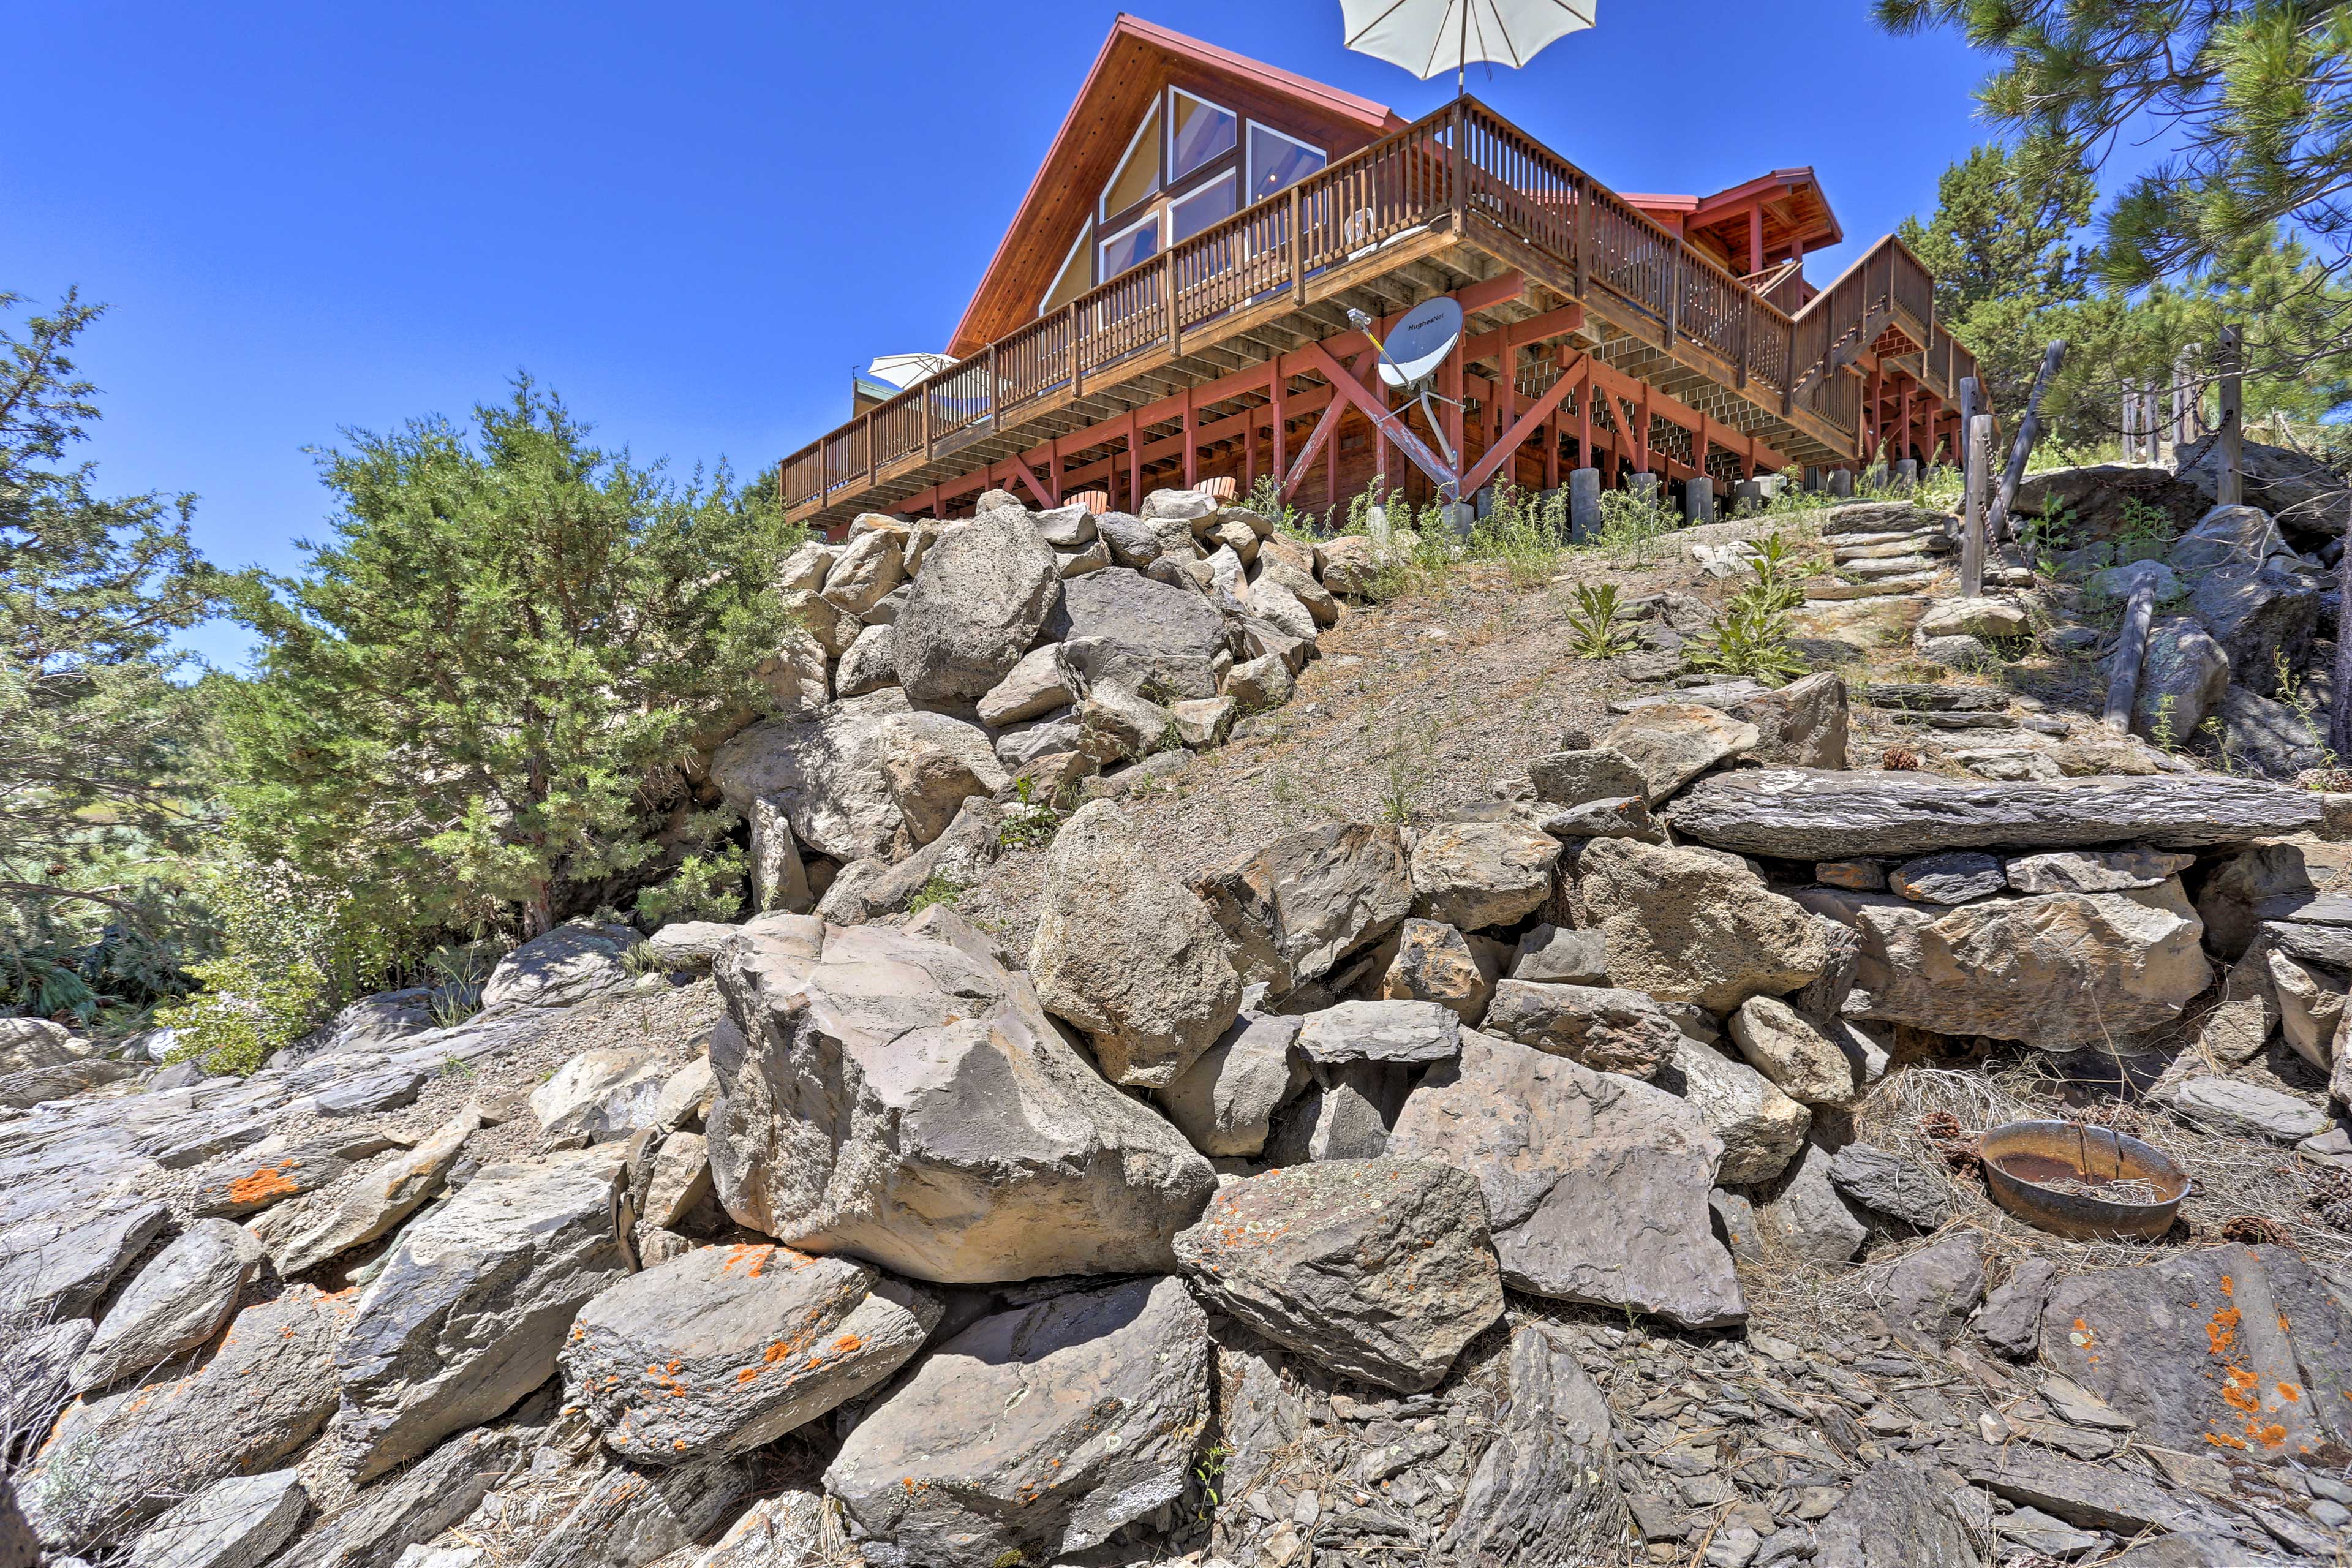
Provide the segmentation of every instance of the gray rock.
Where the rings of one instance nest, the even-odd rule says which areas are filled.
[[[1407,921],[1398,932],[1396,952],[1381,981],[1380,996],[1387,1000],[1433,1002],[1444,1005],[1465,1023],[1475,1026],[1484,1016],[1501,970],[1504,950],[1499,942],[1484,936],[1468,936],[1444,922],[1415,919]]]
[[[269,1255],[279,1275],[292,1278],[388,1233],[438,1194],[468,1138],[483,1125],[478,1109],[469,1105],[413,1150],[399,1151],[327,1189],[315,1191],[258,1215],[246,1227]]]
[[[1399,1070],[1364,1062],[1320,1070],[1318,1076],[1275,1122],[1263,1153],[1268,1165],[1284,1167],[1324,1161],[1374,1159],[1387,1152],[1389,1125],[1401,1100],[1394,1079]]]
[[[2171,542],[2166,551],[2168,563],[2179,572],[2201,573],[2219,568],[2258,567],[2273,554],[2291,553],[2269,515],[2256,507],[2242,504],[2212,507],[2194,525]]]
[[[1040,718],[1010,723],[996,739],[993,749],[1000,763],[1008,768],[1020,769],[1044,756],[1079,750],[1086,738],[1076,709],[1061,709]]]
[[[840,698],[858,697],[897,684],[895,626],[887,624],[866,626],[841,656],[833,676],[834,691]]]
[[[1240,1009],[1241,979],[1228,957],[1224,933],[1201,900],[1162,870],[1123,812],[1109,801],[1095,801],[1065,822],[1046,855],[1045,897],[1028,959],[1040,1002],[1087,1033],[1097,1063],[1114,1082],[1154,1089],[1173,1082],[1231,1024]]]
[[[1607,747],[1554,752],[1533,759],[1527,767],[1538,801],[1567,806],[1580,805],[1593,801],[1646,795],[1648,780],[1625,754]]]
[[[2104,778],[2065,783],[1958,782],[1922,773],[1839,773],[1791,770],[1739,770],[1702,780],[1669,813],[1676,830],[1700,842],[1743,854],[1801,860],[1859,855],[1914,855],[1948,848],[2059,848],[2138,840],[2167,848],[2192,848],[2316,828],[2321,816],[2320,799],[2308,792],[2208,774]]]
[[[1449,1535],[1440,1543],[1444,1561],[1483,1568],[1577,1568],[1612,1559],[1629,1530],[1626,1505],[1614,1471],[1611,1424],[1605,1399],[1580,1366],[1572,1346],[1541,1322],[1517,1328],[1509,1345],[1507,1390],[1496,1434],[1473,1469]]]
[[[1082,504],[1070,504],[1031,514],[1031,521],[1050,546],[1063,550],[1077,549],[1093,541],[1097,536],[1094,515]]]
[[[750,815],[755,801],[764,801],[777,813],[797,843],[842,862],[899,857],[915,847],[885,766],[893,745],[908,724],[967,731],[987,754],[985,733],[941,713],[913,715],[906,691],[887,687],[865,696],[842,700],[812,714],[753,724],[719,746],[711,762],[711,779],[729,804]]]
[[[2105,892],[2158,886],[2196,863],[2193,856],[2158,850],[2128,849],[2103,851],[2086,850],[2053,851],[2011,858],[2004,868],[2010,889],[2026,894]]]
[[[1157,1096],[1161,1108],[1201,1153],[1213,1157],[1256,1156],[1265,1148],[1273,1115],[1302,1086],[1304,1072],[1293,1065],[1291,1049],[1302,1026],[1300,1018],[1244,1010],[1221,1039]]]
[[[575,922],[558,927],[519,946],[500,959],[482,990],[482,1006],[569,1006],[597,994],[626,988],[635,981],[621,963],[622,954],[635,944],[638,935],[626,926]]]
[[[114,1301],[70,1375],[76,1392],[102,1388],[207,1343],[235,1312],[241,1290],[251,1281],[264,1256],[261,1245],[243,1229],[225,1220],[210,1219],[193,1224],[140,1270]]]
[[[736,934],[739,927],[723,921],[675,921],[661,927],[646,940],[646,959],[670,973],[707,973],[720,945]]]
[[[1906,1457],[1889,1457],[1867,1469],[1816,1528],[1815,1568],[1875,1568],[1900,1563],[1905,1568],[1981,1568],[1982,1562],[1946,1489],[1930,1472]]]
[[[1192,885],[1233,942],[1233,962],[1245,980],[1265,982],[1276,997],[1329,973],[1342,957],[1394,930],[1410,913],[1415,894],[1400,834],[1393,826],[1349,824],[1289,835]]]
[[[310,1507],[308,1494],[295,1471],[289,1469],[219,1479],[168,1510],[131,1543],[127,1568],[257,1568],[270,1558],[299,1531]]]
[[[1503,1315],[1504,1299],[1479,1184],[1469,1174],[1447,1165],[1393,1159],[1307,1163],[1228,1184],[1220,1189],[1197,1224],[1175,1238],[1179,1265],[1204,1302],[1329,1371],[1407,1393],[1427,1390],[1442,1381],[1465,1345]]]
[[[1811,1121],[1811,1110],[1784,1094],[1763,1075],[1709,1045],[1685,1038],[1678,1042],[1673,1057],[1673,1080],[1666,1083],[1696,1110],[1709,1130],[1723,1142],[1725,1152],[1717,1179],[1727,1184],[1744,1184],[1769,1182],[1785,1171],[1802,1147]],[[1751,1245],[1753,1240],[1753,1212],[1748,1215]]]
[[[660,1051],[648,1046],[592,1048],[572,1058],[548,1080],[532,1090],[527,1102],[544,1136],[554,1139],[582,1134],[593,1142],[627,1134],[648,1119],[667,1072]]]
[[[1785,1093],[1801,1103],[1814,1107],[1843,1107],[1853,1103],[1859,1090],[1852,1061],[1843,1045],[1824,1028],[1775,997],[1755,996],[1743,1003],[1728,1020],[1729,1031],[1743,1058]]]
[[[1665,837],[1638,795],[1594,801],[1555,813],[1542,819],[1542,831],[1564,841],[1602,837],[1632,838],[1649,843],[1663,843]]]
[[[1575,891],[1586,916],[1578,924],[1599,931],[1606,943],[1611,977],[1618,985],[1647,991],[1660,1001],[1692,1001],[1714,1013],[1727,1013],[1751,995],[1785,994],[1816,978],[1828,958],[1822,939],[1802,910],[1766,888],[1759,877],[1726,858],[1693,849],[1643,845],[1624,839],[1597,839],[1587,845],[1578,859]]]
[[[1285,660],[1276,654],[1270,653],[1239,663],[1227,672],[1221,688],[1223,694],[1234,700],[1244,712],[1258,712],[1287,704],[1295,689],[1293,676]]]
[[[2180,616],[2158,617],[2151,624],[2128,727],[2133,733],[2169,746],[2182,745],[2218,708],[2231,677],[2229,652],[2194,617]],[[2105,668],[2112,679],[2112,657]]]
[[[1106,512],[1097,516],[1095,521],[1098,536],[1109,546],[1113,561],[1117,565],[1140,570],[1160,557],[1161,547],[1159,536],[1142,519],[1128,513]]]
[[[1207,1321],[1180,1279],[1164,1279],[1072,1292],[978,1321],[929,1353],[853,1430],[825,1473],[825,1485],[858,1529],[868,1561],[880,1565],[1051,1561],[1088,1548],[1181,1494],[1211,1412]]]
[[[1990,855],[1971,851],[1948,851],[1909,860],[1887,876],[1888,889],[1915,902],[1955,906],[2000,892],[2007,887],[2007,877],[2001,863]]]
[[[52,1217],[22,1220],[0,1230],[0,1309],[18,1321],[39,1323],[87,1314],[117,1278],[163,1229],[170,1216],[167,1207],[155,1202],[119,1196],[96,1205],[59,1208]]]
[[[2310,719],[2294,708],[2233,683],[2224,690],[2219,708],[2221,752],[2234,766],[2250,769],[2270,779],[2288,781],[2303,771],[2326,765],[2327,752],[2323,732],[2325,720],[2316,710]]]
[[[950,915],[935,924],[945,941],[877,927],[831,928],[803,917],[767,926],[731,947],[716,973],[729,1018],[714,1032],[710,1055],[719,1089],[706,1129],[718,1197],[734,1219],[804,1251],[856,1253],[917,1279],[969,1282],[1170,1268],[1170,1238],[1195,1217],[1215,1183],[1207,1163],[1162,1119],[1114,1089],[1066,1043],[1044,1014],[1025,973],[1002,968],[987,938]]]
[[[904,527],[891,526],[852,535],[832,563],[819,595],[846,616],[862,616],[905,579],[904,547],[908,541]]]
[[[1551,894],[1552,870],[1562,852],[1560,841],[1548,833],[1511,823],[1457,822],[1438,824],[1420,833],[1409,859],[1416,914],[1467,931],[1512,924],[1538,910]]]
[[[1977,1332],[2003,1354],[2017,1360],[2032,1355],[2038,1344],[2042,1314],[2056,1275],[2055,1264],[2045,1258],[2030,1258],[2019,1264],[2007,1280],[1990,1292],[1974,1324]]]
[[[2063,1560],[2079,1556],[2105,1543],[2103,1536],[2079,1531],[2032,1507],[2021,1507],[1997,1520],[1995,1529],[2000,1538],[2042,1556]]]
[[[418,1462],[364,1489],[301,1537],[278,1559],[272,1568],[394,1568],[406,1548],[427,1541],[468,1517],[513,1460],[518,1447],[518,1424],[472,1428],[451,1438]]]
[[[2151,587],[2156,603],[2165,603],[2178,596],[2183,591],[2177,573],[2164,562],[2151,559],[2137,561],[2093,572],[2084,584],[2085,594],[2116,602],[2126,601],[2141,585]]]
[[[350,1309],[337,1300],[299,1286],[243,1310],[202,1363],[172,1382],[140,1385],[69,1406],[33,1467],[17,1479],[19,1500],[42,1539],[55,1552],[80,1552],[124,1537],[148,1520],[225,1477],[265,1469],[304,1447],[336,1407],[334,1342]]]
[[[1942,1033],[1987,1035],[2055,1049],[2109,1040],[2169,1024],[2210,983],[2210,969],[2199,946],[2202,925],[2175,879],[2155,888],[2096,894],[2055,894],[1990,900],[1948,909],[1924,908],[1895,898],[1811,887],[1794,895],[1806,907],[1853,929],[1863,941],[1853,986],[1843,1009],[1847,1018],[1913,1025]]]
[[[1760,742],[1761,733],[1755,725],[1734,720],[1712,709],[1691,703],[1664,703],[1642,708],[1628,715],[1601,738],[1601,747],[1622,753],[1643,776],[1645,804],[1655,806],[1710,768],[1750,751]]]
[[[882,748],[882,770],[902,820],[906,844],[894,847],[888,858],[897,859],[905,847],[929,844],[947,829],[965,800],[996,795],[1010,784],[1010,774],[998,761],[983,730],[944,714],[915,711],[893,723]]]
[[[1864,1143],[1852,1143],[1838,1151],[1829,1163],[1831,1182],[1849,1199],[1874,1212],[1897,1218],[1925,1233],[1938,1230],[1953,1217],[1953,1202],[1949,1192],[1940,1182],[1898,1154]]]
[[[1645,992],[1608,987],[1538,983],[1512,979],[1498,983],[1484,1025],[1486,1031],[1578,1062],[1595,1070],[1649,1079],[1674,1056],[1685,1037]]]
[[[1513,979],[1537,983],[1600,985],[1608,984],[1606,939],[1598,931],[1571,930],[1539,922],[1521,936],[1509,973]]]
[[[2140,1266],[2061,1276],[2053,1283],[2041,1320],[2040,1356],[2045,1364],[2137,1422],[2142,1440],[2156,1446],[2271,1460],[2308,1453],[2325,1443],[2344,1444],[2352,1428],[2351,1401],[2309,1397],[2311,1392],[2352,1387],[2346,1346],[2352,1343],[2352,1312],[2310,1265],[2289,1247],[2229,1246],[2159,1254]],[[2036,1505],[2084,1523],[2039,1498],[2025,1498]]]
[[[998,730],[1024,720],[1035,719],[1070,705],[1077,697],[1066,683],[1057,664],[1055,646],[1045,645],[1027,651],[1009,673],[978,700],[978,713],[982,723]]]
[[[2280,662],[2290,671],[2300,669],[2308,662],[2320,607],[2320,588],[2282,560],[2269,560],[2257,566],[2229,566],[2206,573],[2191,585],[2189,610],[2226,652],[2234,680],[2260,696],[2278,694]]]
[[[827,1500],[819,1493],[803,1489],[790,1489],[757,1502],[733,1522],[718,1542],[692,1561],[690,1568],[772,1568],[822,1561],[829,1521]]]
[[[522,1568],[636,1568],[688,1549],[710,1536],[739,1511],[758,1483],[758,1472],[748,1463],[733,1460],[702,1460],[657,1470],[625,1466],[614,1468],[596,1479],[569,1513],[536,1539]]]
[[[2289,1144],[2326,1131],[2332,1123],[2325,1113],[2295,1097],[2251,1082],[2213,1076],[2200,1076],[2184,1079],[2171,1089],[2165,1101],[2176,1113],[2209,1131],[2221,1135]]]
[[[65,1065],[88,1058],[87,1042],[79,1040],[62,1026],[46,1019],[12,1016],[0,1019],[0,1075]]]
[[[806,912],[814,902],[805,867],[787,820],[774,803],[761,796],[748,802],[750,868],[754,910],[761,912],[777,911]]]
[[[910,700],[929,705],[982,697],[1006,677],[1033,645],[1059,597],[1058,561],[1025,513],[998,509],[945,534],[927,552],[896,625],[895,648],[899,682]]]
[[[1709,1204],[1717,1235],[1737,1262],[1753,1264],[1763,1261],[1759,1226],[1755,1209],[1746,1196],[1718,1188],[1710,1194]]]
[[[2079,1526],[2135,1534],[2147,1530],[2179,1531],[2192,1529],[2208,1521],[2196,1506],[2174,1491],[2106,1466],[2069,1461],[2027,1443],[1995,1447],[1975,1441],[1947,1442],[1940,1450],[1943,1459],[1969,1481],[2019,1504],[2032,1506]]]
[[[1832,1155],[1816,1142],[1806,1142],[1780,1189],[1758,1212],[1761,1231],[1778,1250],[1810,1261],[1834,1266],[1850,1261],[1867,1240],[1868,1229],[1835,1188],[1829,1173]]]
[[[2249,508],[2267,512],[2282,525],[2303,533],[2342,534],[2346,521],[2342,480],[2321,460],[2298,449],[2242,439],[2240,460],[2241,487]],[[2214,430],[2178,451],[2175,467],[2179,480],[2210,503],[2217,496],[2223,460],[2221,435]]]
[[[1540,1296],[1654,1313],[1687,1327],[1715,1326],[1744,1320],[1745,1305],[1727,1258],[1711,1235],[1706,1203],[1724,1150],[1695,1110],[1665,1091],[1499,1038],[1465,1031],[1460,1060],[1433,1068],[1408,1100],[1388,1140],[1388,1153],[1454,1164],[1476,1175],[1486,1194],[1506,1282]]]
[[[424,1455],[444,1437],[504,1412],[555,1373],[557,1355],[581,1306],[630,1271],[622,1223],[625,1170],[614,1152],[595,1148],[527,1165],[494,1165],[478,1172],[453,1199],[404,1229],[362,1297],[335,1358],[343,1394],[336,1423],[347,1469],[362,1480]]]
[[[705,1247],[623,1279],[583,1307],[560,1356],[569,1401],[584,1408],[612,1450],[631,1463],[659,1468],[746,1453],[875,1388],[917,1352],[940,1316],[939,1299],[850,1259],[811,1258],[780,1247]]]
[[[1060,664],[1076,697],[1105,682],[1139,692],[1150,684],[1162,689],[1168,700],[1209,698],[1218,694],[1212,661],[1225,641],[1225,622],[1218,610],[1199,594],[1155,581],[1135,571],[1115,568],[1072,580],[1064,585],[1061,605],[1046,632],[1066,647]]]
[[[1983,1263],[1974,1237],[1963,1230],[1908,1254],[1890,1265],[1869,1271],[1868,1288],[1890,1332],[1899,1344],[1932,1355],[1957,1338],[1985,1293]]]
[[[59,1409],[71,1398],[70,1370],[94,1334],[95,1325],[87,1318],[76,1318],[34,1327],[18,1319],[10,1336],[0,1342],[0,1464],[14,1465],[47,1436]]]
[[[1367,1062],[1420,1066],[1451,1059],[1460,1053],[1462,1035],[1461,1021],[1453,1011],[1436,1003],[1418,1001],[1355,1001],[1303,1016],[1295,1045],[1299,1053],[1309,1061],[1331,1067]]]

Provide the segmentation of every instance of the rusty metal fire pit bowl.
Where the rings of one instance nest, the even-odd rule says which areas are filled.
[[[2142,1141],[2105,1129],[2065,1121],[2021,1121],[1991,1128],[1979,1140],[1979,1163],[1991,1195],[2000,1206],[2042,1229],[2076,1240],[2126,1237],[2157,1239],[2168,1231],[2191,1184],[2186,1173],[2169,1157]]]

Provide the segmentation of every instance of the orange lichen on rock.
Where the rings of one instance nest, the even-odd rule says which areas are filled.
[[[281,1161],[275,1166],[258,1168],[249,1175],[231,1181],[226,1190],[230,1201],[241,1206],[264,1204],[276,1199],[298,1195],[302,1190],[299,1184],[288,1179],[284,1173],[295,1167],[295,1162],[289,1159]]]

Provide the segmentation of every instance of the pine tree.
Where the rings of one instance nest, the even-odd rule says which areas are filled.
[[[525,377],[506,404],[475,408],[472,433],[434,417],[389,435],[347,432],[348,448],[320,455],[324,479],[342,503],[326,543],[305,542],[307,570],[243,592],[239,612],[264,637],[259,676],[229,709],[244,782],[234,796],[242,835],[312,875],[408,906],[420,924],[541,931],[686,852],[684,880],[722,893],[739,857],[718,844],[729,817],[694,806],[677,772],[698,731],[761,707],[760,668],[785,631],[773,571],[792,535],[761,491],[732,492],[726,474],[680,486],[588,443],[588,429]]]

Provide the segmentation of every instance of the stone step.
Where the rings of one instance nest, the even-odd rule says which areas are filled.
[[[1856,547],[1838,546],[1833,558],[1841,564],[1856,561],[1895,558],[1916,553],[1935,554],[1949,552],[1953,546],[1941,534],[1904,536],[1888,542]]]
[[[1931,570],[1912,574],[1864,582],[1850,582],[1833,578],[1815,578],[1806,584],[1806,597],[1811,602],[1839,601],[1911,594],[1935,584],[1939,575]]]
[[[1859,561],[1841,567],[1844,574],[1854,579],[1868,580],[1902,575],[1932,569],[1934,563],[1923,555],[1908,554],[1899,556]]]
[[[1874,683],[1865,688],[1865,700],[1873,708],[1907,710],[1916,711],[2005,711],[2011,700],[2008,692],[1995,688],[1938,683]]]

